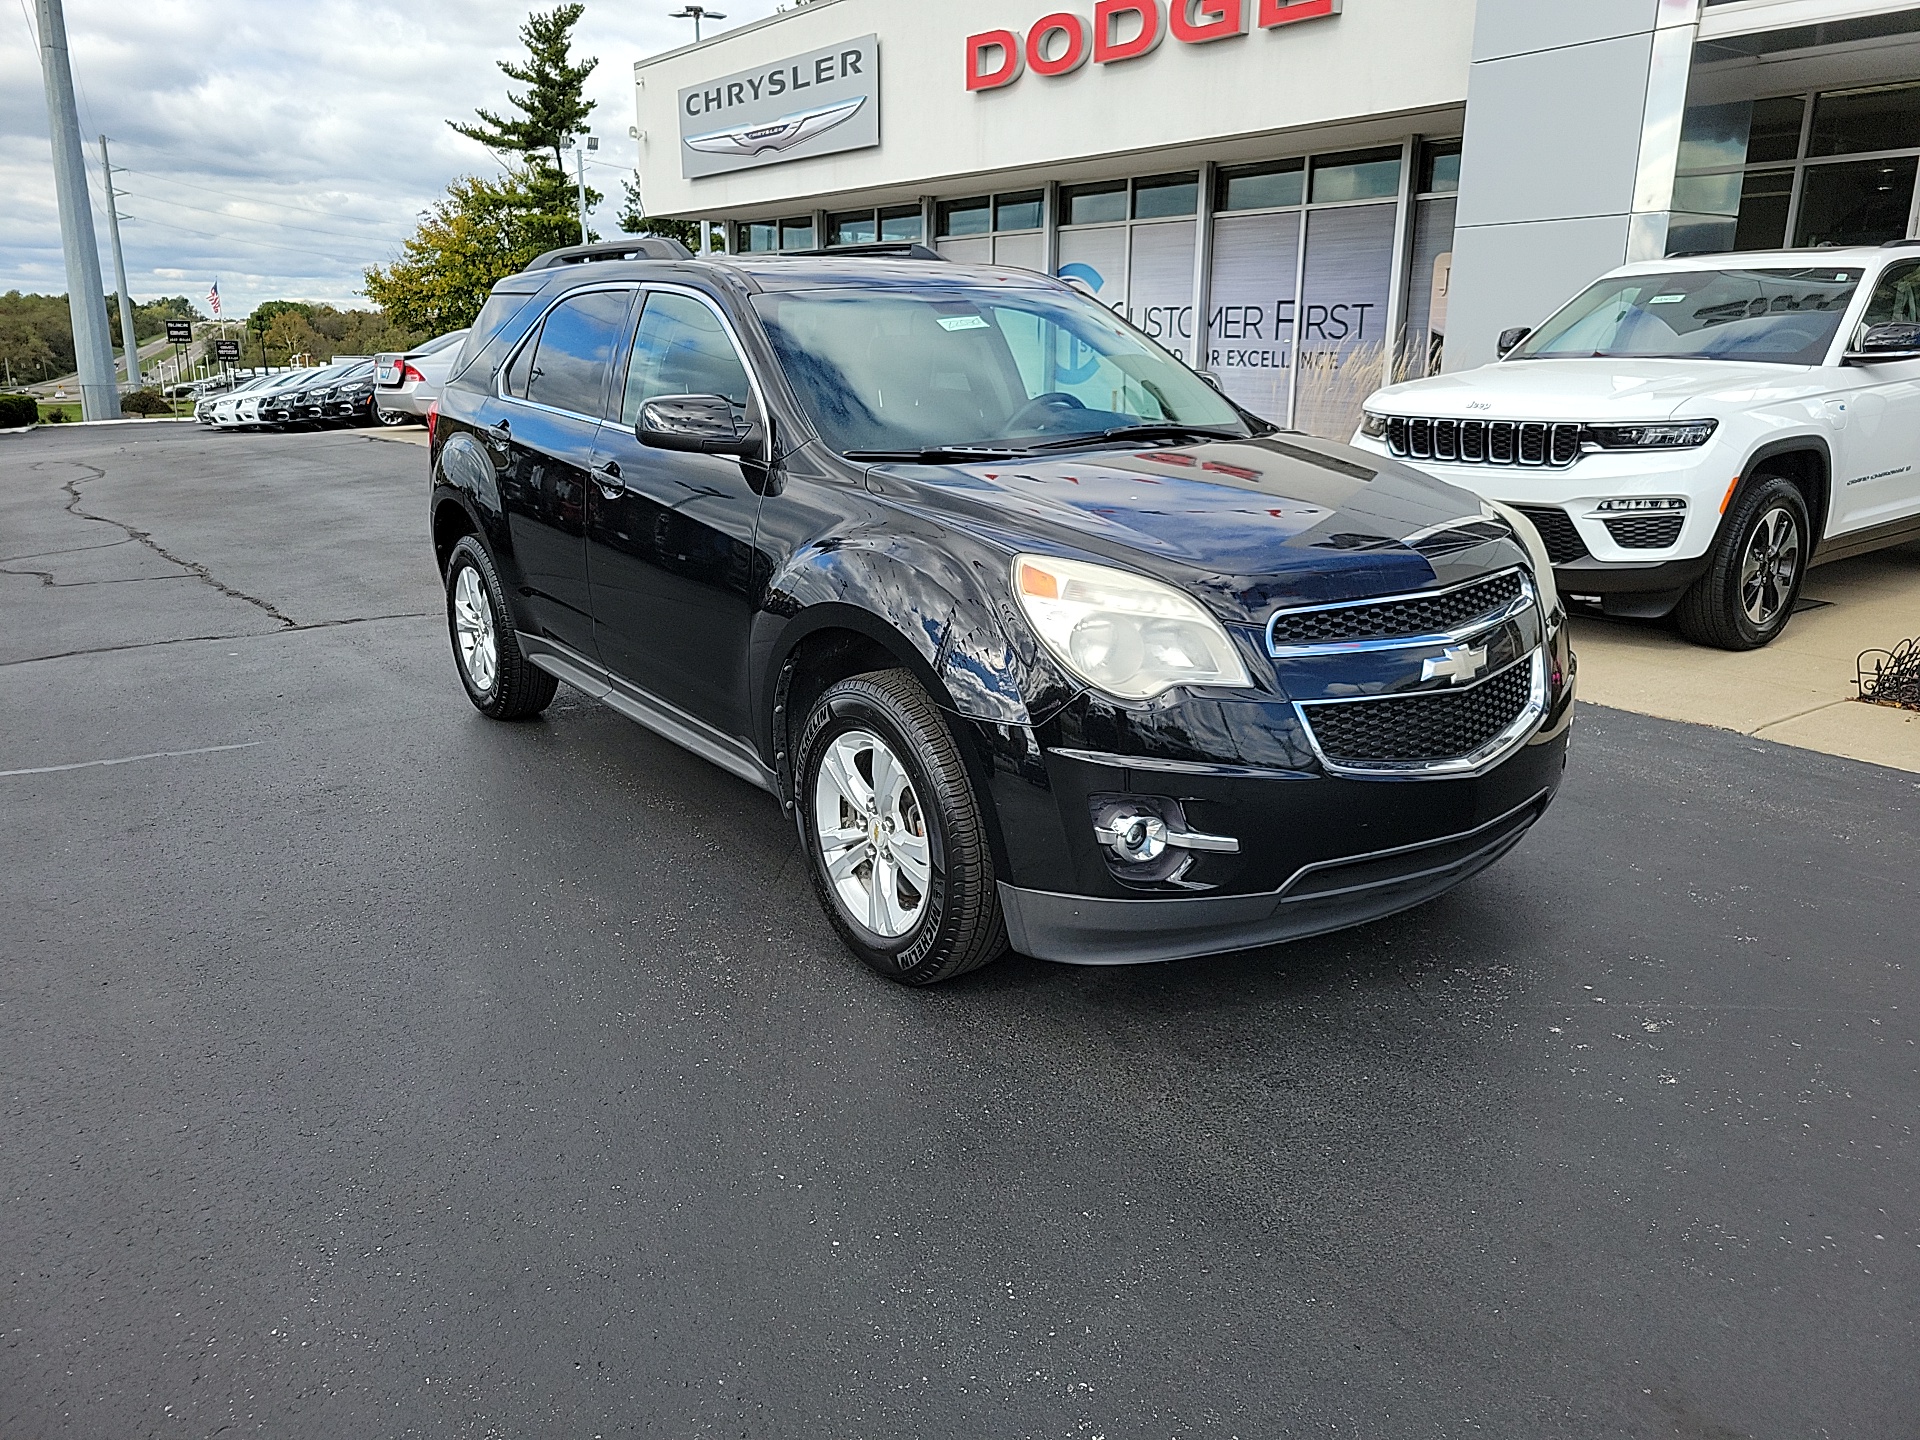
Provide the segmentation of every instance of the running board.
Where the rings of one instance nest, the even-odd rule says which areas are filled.
[[[779,796],[778,778],[747,747],[664,701],[650,695],[554,641],[516,631],[521,649],[531,663],[680,747],[768,793]]]

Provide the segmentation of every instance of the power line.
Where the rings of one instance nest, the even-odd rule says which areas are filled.
[[[277,242],[254,241],[234,236],[196,230],[163,220],[151,219],[145,222],[200,237],[226,241],[268,249],[288,250],[317,256],[338,262],[342,258],[335,252],[324,252],[305,247]]]
[[[247,202],[254,198],[239,192],[219,189],[165,175],[137,170],[130,167],[117,167],[120,174],[133,174],[165,183],[197,190],[226,199]],[[336,212],[296,204],[291,201],[274,201],[288,208],[335,218]],[[354,221],[350,223],[381,223],[372,221],[364,222]]]
[[[234,222],[267,226],[309,234],[327,236],[364,244],[381,237],[358,235],[326,230],[321,228],[265,219],[224,211],[215,211],[174,200],[133,191],[122,191],[129,197],[178,209],[184,209]],[[373,224],[382,223],[370,221],[364,223]]]

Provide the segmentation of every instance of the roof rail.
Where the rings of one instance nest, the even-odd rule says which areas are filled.
[[[1896,239],[1885,242],[1882,247],[1890,249],[1920,247],[1920,238],[1909,237]]]
[[[539,255],[526,266],[524,273],[559,267],[564,265],[616,260],[683,260],[692,258],[692,252],[676,239],[644,234],[620,240],[557,248]]]
[[[775,253],[782,255],[802,257],[860,257],[944,261],[947,257],[919,242],[881,242]]]

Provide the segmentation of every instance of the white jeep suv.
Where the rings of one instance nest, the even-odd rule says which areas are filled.
[[[1766,645],[1788,624],[1807,567],[1920,537],[1920,241],[1883,247],[1675,258],[1623,267],[1601,279],[1535,331],[1511,331],[1501,337],[1502,361],[1479,369],[1393,385],[1370,396],[1356,443],[1526,513],[1546,542],[1561,593],[1615,615],[1657,617],[1675,611],[1684,634],[1697,642],[1735,650]]]

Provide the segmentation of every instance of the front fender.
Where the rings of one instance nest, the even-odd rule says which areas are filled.
[[[1049,718],[1081,691],[1020,628],[1007,588],[1005,560],[989,552],[955,554],[950,535],[940,544],[922,543],[912,534],[893,531],[805,547],[774,577],[755,625],[755,655],[761,695],[775,694],[779,669],[808,636],[837,627],[866,635],[903,658],[939,703],[961,717],[1002,726],[1030,727]]]

